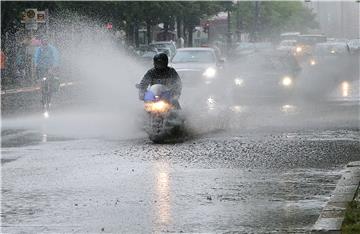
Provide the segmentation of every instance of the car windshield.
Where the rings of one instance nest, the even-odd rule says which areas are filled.
[[[210,51],[178,51],[174,57],[172,61],[174,63],[185,63],[189,62],[206,63],[215,63],[215,58],[214,54]]]
[[[145,58],[151,57],[154,57],[157,53],[153,51],[148,51],[146,52],[141,56]]]
[[[297,41],[288,40],[286,41],[282,41],[280,44],[280,46],[295,46],[296,42]]]
[[[171,46],[168,44],[153,44],[154,47],[161,48],[168,48]]]
[[[287,56],[267,56],[255,55],[253,56],[248,56],[247,58],[239,60],[237,64],[237,69],[245,71],[248,70],[263,72],[265,71],[268,72],[272,72],[289,71],[295,69],[297,65],[295,59],[291,57]]]
[[[299,37],[298,41],[303,44],[306,44],[313,45],[317,43],[327,42],[326,41],[326,37],[324,36],[308,35],[303,35]]]

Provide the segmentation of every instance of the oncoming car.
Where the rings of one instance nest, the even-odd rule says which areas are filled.
[[[215,50],[212,48],[196,47],[191,48],[182,48],[177,50],[177,52],[171,61],[171,66],[174,67],[180,76],[184,85],[209,85],[213,83],[218,77],[224,61],[217,56]]]
[[[231,85],[232,89],[232,95],[236,100],[255,99],[265,99],[289,98],[294,92],[297,81],[297,77],[301,69],[294,56],[290,53],[276,52],[270,53],[258,53],[242,58],[237,61],[233,61],[233,64],[226,69],[232,72],[228,75],[232,77]]]

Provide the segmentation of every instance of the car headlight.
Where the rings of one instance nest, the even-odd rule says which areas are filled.
[[[207,78],[213,78],[216,74],[216,69],[215,69],[211,67],[208,68],[204,71],[203,76],[205,76]]]
[[[282,82],[281,82],[283,86],[289,87],[288,86],[292,85],[293,81],[292,80],[289,76],[285,76],[284,78],[283,76]]]
[[[208,104],[215,104],[216,102],[214,98],[213,97],[209,97],[207,100]]]
[[[239,78],[235,78],[234,81],[235,85],[241,87],[239,86],[243,86],[244,80]]]
[[[311,59],[310,62],[310,63],[311,66],[315,66],[316,64],[316,60],[315,59]]]
[[[342,96],[344,97],[348,97],[349,95],[350,88],[350,84],[346,81],[342,82],[341,86]]]
[[[296,46],[296,51],[297,53],[302,52],[302,47],[298,46],[297,48]]]

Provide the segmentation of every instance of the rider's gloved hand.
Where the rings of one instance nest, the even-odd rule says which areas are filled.
[[[145,92],[139,91],[139,99],[143,101],[144,100]]]

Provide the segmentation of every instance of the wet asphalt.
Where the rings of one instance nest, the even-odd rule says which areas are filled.
[[[318,97],[302,93],[300,99],[287,98],[275,101],[265,102],[253,99],[249,102],[239,102],[242,98],[223,101],[211,93],[189,92],[200,96],[183,95],[182,104],[187,121],[185,135],[174,138],[163,144],[152,144],[141,128],[142,122],[137,117],[142,109],[136,100],[130,106],[126,100],[137,99],[136,95],[105,105],[89,105],[75,98],[84,94],[72,90],[77,86],[62,90],[55,98],[49,120],[43,118],[39,104],[39,93],[8,94],[2,95],[1,166],[2,179],[1,216],[1,233],[147,233],[151,232],[264,233],[307,233],[316,221],[341,176],[344,166],[351,161],[360,160],[358,81],[355,79],[350,85],[356,97],[329,98],[319,101]],[[305,79],[307,91],[314,87],[316,94],[324,88],[323,80]],[[342,92],[340,85],[334,91]]]
[[[187,135],[164,144],[153,144],[133,121],[118,125],[111,125],[117,117],[112,115],[90,118],[93,112],[78,114],[71,109],[52,112],[49,119],[44,119],[39,113],[2,118],[2,203],[1,208],[1,233],[105,233],[192,232],[285,233],[303,233],[308,231],[315,222],[341,175],[342,169],[348,162],[360,159],[359,132],[359,107],[357,103],[332,103],[313,105],[279,103],[272,105],[237,105],[221,107],[188,115]],[[99,131],[106,127],[117,134]],[[80,121],[86,115],[91,121]]]

